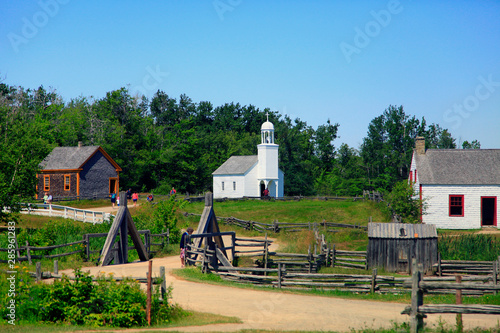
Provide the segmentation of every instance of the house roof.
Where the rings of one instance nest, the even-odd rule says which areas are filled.
[[[404,239],[427,238],[437,238],[437,233],[435,225],[427,224],[418,224],[396,223],[368,223],[368,238],[395,238]]]
[[[99,146],[83,146],[81,147],[55,147],[52,151],[39,165],[42,171],[51,170],[74,170],[82,168],[85,163],[98,151],[101,151],[106,158],[117,168],[117,172],[122,170],[105,151]]]
[[[247,155],[245,156],[232,156],[225,162],[216,170],[212,173],[213,175],[236,174],[244,174],[253,166],[258,162],[258,155]]]
[[[419,182],[423,184],[456,185],[496,185],[500,184],[500,149],[429,149],[423,154],[414,153]]]

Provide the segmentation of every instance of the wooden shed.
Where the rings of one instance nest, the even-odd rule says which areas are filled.
[[[368,236],[369,240],[367,252],[367,268],[382,268],[387,272],[411,272],[411,259],[416,257],[417,263],[423,263],[424,272],[432,270],[432,265],[438,262],[438,239],[435,225],[395,223],[368,223]]]

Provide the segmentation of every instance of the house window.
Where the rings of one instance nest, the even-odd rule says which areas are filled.
[[[224,191],[224,182],[222,182],[222,191]]]
[[[44,176],[44,191],[50,191],[50,176]]]
[[[449,216],[456,216],[463,217],[464,215],[464,196],[462,195],[450,195],[449,198]]]
[[[235,192],[236,188],[236,182],[233,182],[233,189]]]
[[[64,189],[65,191],[69,191],[70,189],[70,175],[64,175]]]

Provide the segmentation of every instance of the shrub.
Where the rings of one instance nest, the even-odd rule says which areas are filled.
[[[32,322],[70,323],[75,325],[123,327],[142,326],[146,324],[146,295],[140,288],[139,283],[131,280],[124,280],[119,283],[111,277],[98,276],[96,284],[92,282],[92,277],[87,273],[83,273],[78,269],[74,271],[76,281],[72,281],[66,276],[52,284],[34,283],[33,279],[26,274],[18,276],[19,280],[16,296],[17,311],[16,316],[18,320]],[[171,289],[168,290],[167,297],[163,303],[159,301],[159,291],[157,287],[152,300],[152,319],[154,323],[169,322],[173,316],[183,312],[174,305],[169,305],[168,300],[171,296]],[[0,290],[2,294],[2,304],[6,304],[6,284],[0,284]],[[2,320],[8,321],[5,307],[1,308],[0,313]]]

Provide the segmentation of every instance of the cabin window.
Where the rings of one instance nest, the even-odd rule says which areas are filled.
[[[50,191],[50,176],[44,176],[44,191]]]
[[[462,195],[450,195],[449,198],[449,216],[454,216],[463,217],[464,215],[464,196]]]
[[[223,181],[221,185],[222,185],[221,188],[222,186],[222,191],[224,191],[224,183]]]
[[[64,175],[64,189],[65,191],[69,191],[70,189],[70,175]]]
[[[233,182],[233,190],[236,191],[236,182]]]

